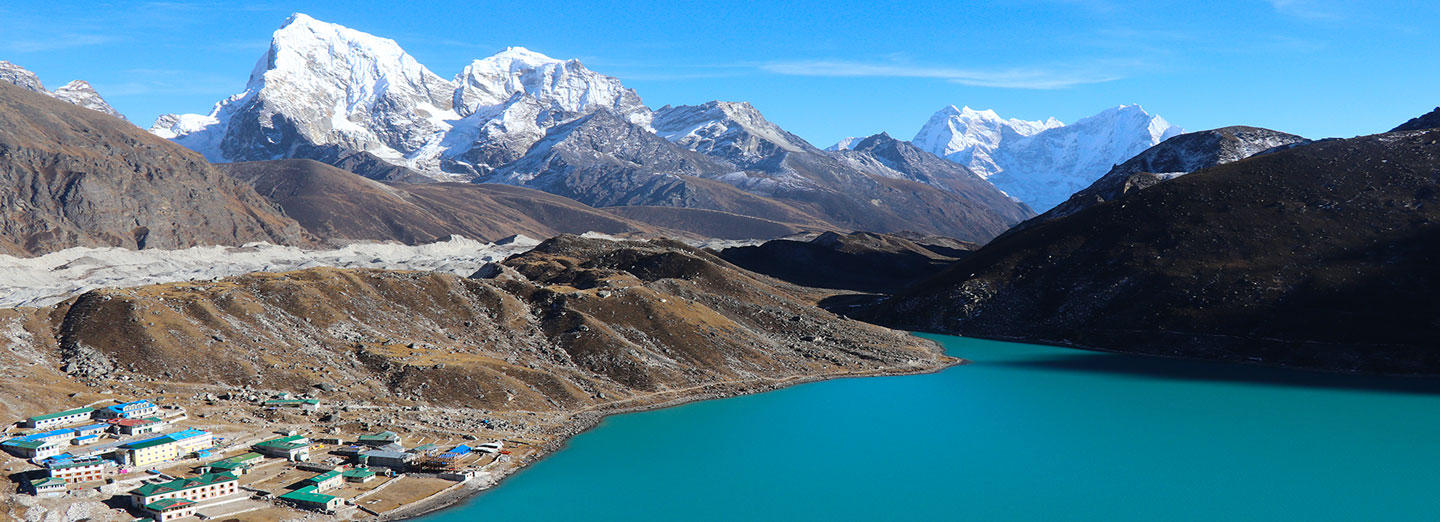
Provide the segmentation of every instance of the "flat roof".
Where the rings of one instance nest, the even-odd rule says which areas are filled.
[[[192,428],[187,429],[168,434],[166,436],[176,441],[208,435],[211,433],[204,430]]]
[[[321,482],[341,476],[343,474],[339,471],[335,471],[333,470],[328,472],[322,473],[313,477],[305,480],[311,482]]]
[[[8,446],[29,449],[37,449],[51,443],[50,441],[41,441],[17,440],[13,439],[3,443],[4,446]]]
[[[357,477],[372,476],[376,474],[375,472],[367,468],[354,468],[343,472],[342,475],[346,477]]]
[[[83,407],[70,410],[54,413],[40,415],[29,417],[29,420],[36,422],[74,415],[88,413],[92,413],[95,409],[87,407]]]
[[[124,447],[131,450],[146,449],[163,445],[176,443],[177,441],[167,436],[163,436],[125,444]]]
[[[263,455],[253,452],[249,452],[247,453],[231,457],[218,462],[225,462],[240,463],[251,460],[259,459],[263,459]]]
[[[412,457],[410,453],[392,451],[378,450],[371,450],[360,453],[361,455],[370,458],[378,458],[407,459]]]
[[[279,496],[279,498],[289,500],[307,503],[322,504],[327,504],[336,498],[335,496],[318,493],[315,486],[306,486],[299,489]]]
[[[104,465],[105,461],[103,460],[88,460],[86,461],[76,461],[53,464],[48,467],[52,470],[63,469],[101,465]]]

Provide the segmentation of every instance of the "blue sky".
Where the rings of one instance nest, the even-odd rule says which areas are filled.
[[[1378,133],[1440,105],[1440,2],[1350,2],[1335,0],[1154,1],[1129,3],[1100,0],[1018,0],[923,2],[893,6],[880,2],[603,2],[85,2],[12,0],[0,6],[0,57],[31,69],[52,89],[72,79],[87,79],[118,109],[144,127],[165,112],[207,112],[216,100],[239,92],[272,33],[292,11],[394,39],[436,74],[450,78],[468,62],[511,46],[523,46],[559,58],[578,58],[593,70],[619,77],[653,107],[718,100],[750,101],[773,121],[822,147],[842,137],[885,131],[908,140],[935,110],[949,104],[993,109],[1007,117],[1072,121],[1116,104],[1137,103],[1190,131],[1244,123],[1317,137]]]

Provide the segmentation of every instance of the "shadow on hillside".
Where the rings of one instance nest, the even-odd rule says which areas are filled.
[[[1174,359],[1100,352],[1078,352],[1074,354],[1060,354],[1031,360],[983,362],[988,365],[1002,365],[1043,370],[1091,372],[1153,379],[1199,381],[1326,389],[1440,395],[1440,378],[1335,374],[1304,370],[1194,360]]]

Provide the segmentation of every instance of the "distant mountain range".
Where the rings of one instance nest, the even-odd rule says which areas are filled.
[[[34,73],[8,61],[0,60],[0,82],[12,84],[33,92],[43,94],[79,106],[106,114],[124,120],[124,116],[108,104],[93,88],[88,82],[81,80],[74,80],[53,91],[46,90],[42,83]]]
[[[1058,204],[1108,171],[1112,167],[1173,136],[1183,133],[1182,129],[1146,112],[1138,105],[1125,105],[1109,109],[1066,126],[1054,118],[1042,122],[1000,118],[995,112],[949,106],[935,113],[912,140],[917,147],[968,167],[1006,192],[1042,212]]]
[[[1422,123],[1391,133],[1308,143],[1298,136],[1247,127],[1233,127],[1175,137],[1115,169],[1108,177],[1070,201],[1083,204],[1035,220],[995,240],[930,279],[916,282],[881,305],[871,318],[906,328],[1111,350],[1356,372],[1423,374],[1440,373],[1440,351],[1435,350],[1440,313],[1433,295],[1440,282],[1434,267],[1440,260],[1440,175],[1440,131]],[[1175,178],[1134,182],[1146,170],[1181,171],[1201,169]]]
[[[431,72],[392,41],[296,13],[285,21],[252,71],[245,91],[220,101],[210,113],[160,116],[150,132],[195,150],[216,163],[310,158],[378,180],[417,183],[459,181],[527,186],[597,207],[687,208],[718,211],[778,223],[784,227],[936,234],[982,243],[1089,184],[1114,165],[1180,130],[1134,106],[1120,106],[1067,126],[1058,121],[1004,120],[993,112],[949,107],[937,113],[910,144],[889,137],[853,138],[824,151],[774,124],[748,103],[715,102],[650,110],[632,89],[573,60],[560,60],[518,47],[473,62],[449,80]],[[32,74],[7,63],[0,67],[0,78],[111,115],[119,115],[82,81],[49,94]]]
[[[166,115],[158,119],[151,131],[202,153],[214,163],[308,157],[377,179],[405,181],[467,181],[528,186],[598,207],[635,206],[708,209],[798,225],[818,224],[842,230],[915,231],[983,242],[1034,213],[967,171],[950,169],[969,178],[966,183],[934,184],[918,179],[929,175],[895,168],[857,168],[854,158],[842,160],[771,123],[748,103],[716,102],[651,110],[617,79],[591,71],[575,60],[558,60],[519,47],[473,62],[450,80],[430,72],[393,41],[296,14],[274,33],[270,47],[252,71],[246,91],[219,102],[209,115]]]

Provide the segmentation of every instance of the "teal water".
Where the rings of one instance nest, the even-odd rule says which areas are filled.
[[[494,520],[1085,520],[1108,521],[1261,520],[1438,520],[1440,510],[1440,382],[1352,377],[1148,358],[942,336],[926,336],[943,342],[950,353],[975,362],[931,375],[852,379],[812,383],[767,393],[613,417],[571,441],[570,446],[460,506],[423,518],[430,522]]]

